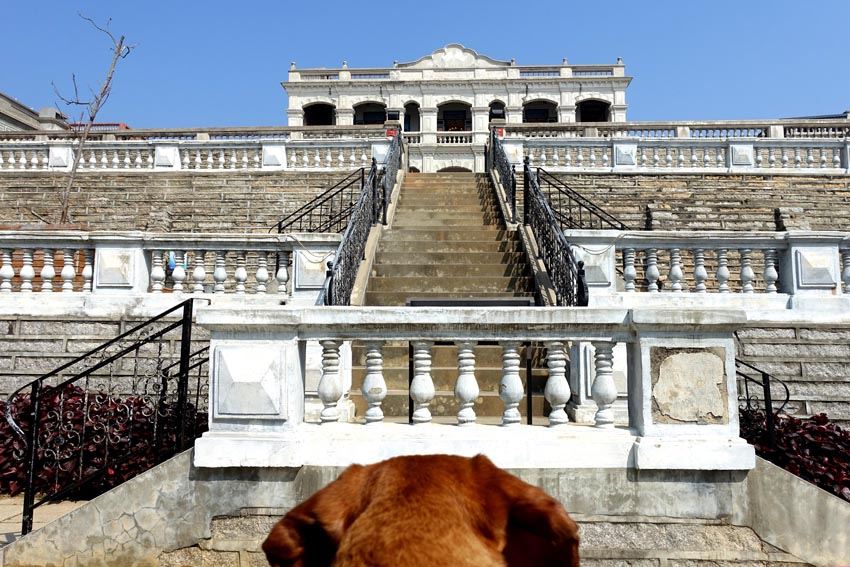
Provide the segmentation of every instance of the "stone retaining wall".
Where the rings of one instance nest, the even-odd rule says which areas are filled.
[[[132,173],[78,173],[71,196],[71,214],[73,222],[84,225],[91,230],[138,230],[178,232],[267,232],[269,227],[316,196],[344,177],[348,172],[233,172]],[[0,172],[0,226],[42,222],[39,217],[57,223],[57,196],[67,179],[65,174],[45,172]]]

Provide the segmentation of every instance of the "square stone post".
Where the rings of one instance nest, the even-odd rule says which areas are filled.
[[[722,310],[632,310],[631,324],[636,339],[630,346],[629,406],[631,426],[641,438],[635,444],[635,468],[645,469],[749,470],[755,466],[754,448],[739,437],[738,403],[733,332],[746,323],[746,313],[742,311]]]
[[[803,308],[819,310],[829,310],[837,307],[835,300],[842,304],[848,300],[847,296],[842,297],[841,281],[841,258],[839,246],[843,240],[842,235],[829,236],[824,234],[814,235],[803,233],[788,232],[788,246],[780,264],[781,270],[779,282],[783,292],[793,295],[792,301],[795,308]]]

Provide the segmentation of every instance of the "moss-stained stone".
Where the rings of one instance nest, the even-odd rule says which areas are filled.
[[[654,423],[675,424],[682,423],[701,424],[728,424],[728,402],[725,365],[725,351],[722,347],[702,348],[678,348],[652,347],[650,351],[652,391],[652,414]]]

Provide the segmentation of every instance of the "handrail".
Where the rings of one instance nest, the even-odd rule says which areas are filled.
[[[21,534],[31,532],[34,510],[43,504],[96,484],[94,492],[107,489],[187,448],[199,432],[200,407],[206,404],[204,364],[208,362],[208,347],[191,351],[191,330],[194,299],[188,299],[140,324],[69,362],[56,368],[10,394],[6,403],[6,419],[12,429],[26,444],[21,456],[26,464]],[[179,342],[179,354],[173,362],[168,362],[168,343]],[[62,372],[80,363],[88,363],[84,369],[63,380]],[[197,370],[194,392],[189,392],[190,372]],[[180,319],[164,322],[166,317],[181,311]],[[28,418],[22,427],[17,418],[20,413]],[[180,338],[165,336],[179,329]],[[53,377],[60,378],[55,384],[46,384]],[[125,356],[134,354],[127,366]],[[109,374],[98,373],[104,368]]]
[[[350,173],[307,203],[277,222],[270,228],[270,232],[276,228],[278,233],[289,232],[327,232],[331,229],[335,232],[341,232],[347,225],[348,220],[355,205],[364,181],[365,168],[360,168]]]
[[[771,445],[775,444],[775,422],[780,412],[784,410],[790,399],[790,391],[786,383],[780,379],[770,375],[768,372],[736,357],[736,375],[743,379],[744,393],[743,401],[747,410],[753,410],[758,409],[758,400],[755,395],[750,393],[749,385],[751,383],[761,388],[764,407],[766,430],[768,441]],[[774,406],[771,386],[771,382],[777,382],[784,388],[784,398],[778,409],[774,410]],[[749,372],[754,372],[760,374],[760,379],[754,378]],[[736,342],[740,342],[736,331],[735,336]]]
[[[500,182],[505,192],[510,218],[505,220],[506,222],[513,223],[517,222],[516,205],[516,177],[515,166],[513,166],[507,156],[500,138],[496,135],[495,131],[491,129],[489,151],[485,153],[487,160],[487,166],[488,170],[493,169],[498,173]]]
[[[628,226],[571,188],[564,182],[542,168],[538,167],[536,177],[538,185],[547,198],[562,228],[567,229],[603,229],[628,230]]]
[[[537,178],[529,165],[527,156],[524,165],[524,221],[534,233],[540,255],[546,267],[556,293],[558,306],[587,306],[589,301],[587,284],[584,275],[584,262],[576,262],[569,244],[547,199],[540,189]]]

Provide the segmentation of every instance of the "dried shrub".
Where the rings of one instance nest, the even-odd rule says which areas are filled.
[[[775,438],[773,443],[767,433],[764,411],[741,409],[740,414],[741,436],[754,446],[759,456],[812,483],[850,502],[850,432],[830,422],[826,414],[819,414],[803,420],[782,414],[775,419]]]
[[[178,452],[178,419],[175,401],[141,396],[111,396],[95,392],[87,392],[77,387],[66,387],[61,390],[45,391],[41,401],[37,463],[34,483],[37,494],[54,494],[65,490],[60,499],[90,499],[155,466]],[[6,419],[7,405],[0,403],[0,494],[17,495],[24,490],[29,466],[27,460],[27,444],[10,426]],[[185,413],[187,437],[198,437],[207,428],[207,414],[188,405]],[[16,396],[12,412],[22,429],[27,433],[31,408],[30,395]]]

